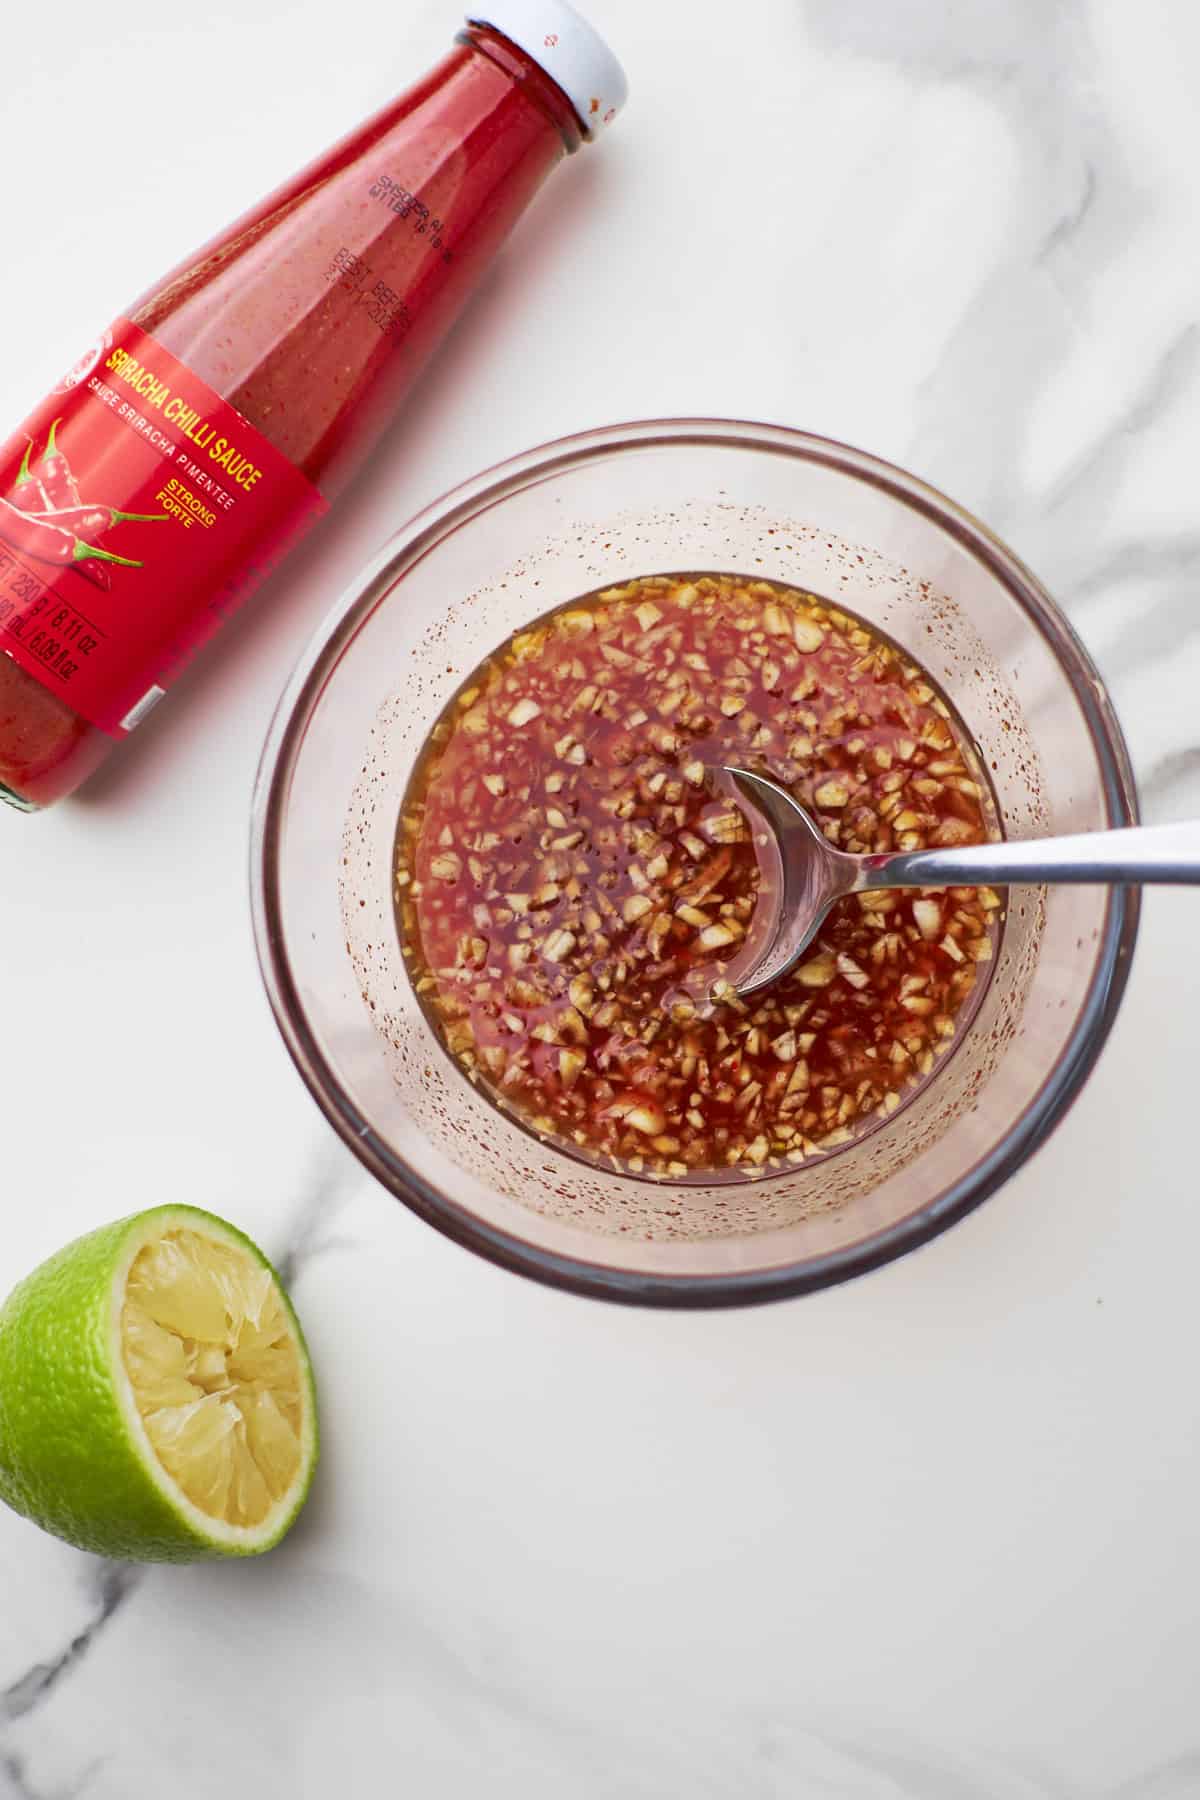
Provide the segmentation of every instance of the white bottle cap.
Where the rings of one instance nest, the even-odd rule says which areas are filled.
[[[532,58],[566,94],[579,117],[586,138],[595,138],[615,117],[626,101],[628,86],[623,69],[600,35],[564,0],[487,0],[486,9],[469,15],[468,23],[492,27]]]

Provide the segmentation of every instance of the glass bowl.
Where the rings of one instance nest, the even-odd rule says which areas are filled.
[[[989,768],[1006,836],[1081,831],[1135,822],[1136,796],[1121,732],[1096,669],[1057,607],[1020,562],[972,517],[910,475],[865,453],[796,431],[750,423],[686,420],[614,426],[550,444],[476,477],[421,514],[381,551],[318,633],[287,686],[267,739],[255,794],[252,885],[257,947],[270,1001],[290,1052],[327,1119],[386,1189],[457,1241],[522,1274],[597,1297],[676,1306],[730,1305],[798,1293],[860,1273],[918,1245],[978,1204],[1020,1166],[1063,1115],[1096,1059],[1119,1005],[1137,929],[1138,890],[1013,890],[991,981],[974,1017],[932,1083],[869,1136],[828,1158],[764,1180],[686,1187],[593,1170],[541,1142],[491,1106],[442,1051],[412,993],[394,925],[392,869],[396,822],[415,757],[432,722],[467,672],[523,622],[585,592],[643,573],[708,570],[779,579],[843,603],[900,642],[949,692]]]

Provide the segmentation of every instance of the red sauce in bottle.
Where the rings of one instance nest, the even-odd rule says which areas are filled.
[[[99,430],[128,433],[128,410],[140,411],[138,455],[158,454],[149,484],[101,492],[110,464],[72,415],[45,447],[47,416],[67,413],[81,387],[53,396],[0,454],[0,664],[0,795],[27,809],[45,806],[80,785],[141,713],[137,706],[103,728],[71,698],[91,676],[85,656],[107,654],[105,592],[123,582],[140,601],[163,545],[208,553],[226,524],[222,507],[247,514],[283,471],[320,511],[349,481],[477,283],[480,275],[552,169],[590,133],[579,94],[579,33],[595,48],[588,29],[563,5],[566,39],[548,31],[535,57],[489,25],[471,24],[430,74],[171,274],[132,308],[121,348],[83,367],[88,405],[108,407]],[[254,544],[198,598],[207,617],[159,645],[157,666],[169,677],[299,534],[298,499],[260,557]],[[120,508],[102,549],[76,537],[73,552],[53,537],[69,567],[51,576],[38,545],[37,521],[54,521],[38,472],[58,471],[65,446],[67,475],[99,524]],[[180,388],[190,381],[226,408],[215,426]],[[576,104],[546,70],[567,51],[572,32],[575,61],[563,65]],[[622,97],[619,71],[609,58],[616,105]],[[40,585],[37,619],[22,615]],[[99,560],[119,551],[134,568]]]

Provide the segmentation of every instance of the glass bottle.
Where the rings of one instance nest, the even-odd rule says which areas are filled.
[[[185,663],[323,513],[365,458],[503,241],[558,161],[603,130],[625,100],[624,74],[604,43],[564,0],[497,0],[425,77],[169,275],[120,318],[0,450],[0,795],[24,811],[46,806],[76,788],[157,703]]]

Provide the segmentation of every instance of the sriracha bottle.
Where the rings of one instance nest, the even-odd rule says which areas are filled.
[[[559,160],[602,131],[625,99],[625,77],[610,51],[564,0],[493,0],[426,77],[181,266],[112,325],[0,451],[0,798],[31,812],[71,792],[149,712],[193,654],[324,511],[355,472],[507,234]]]

